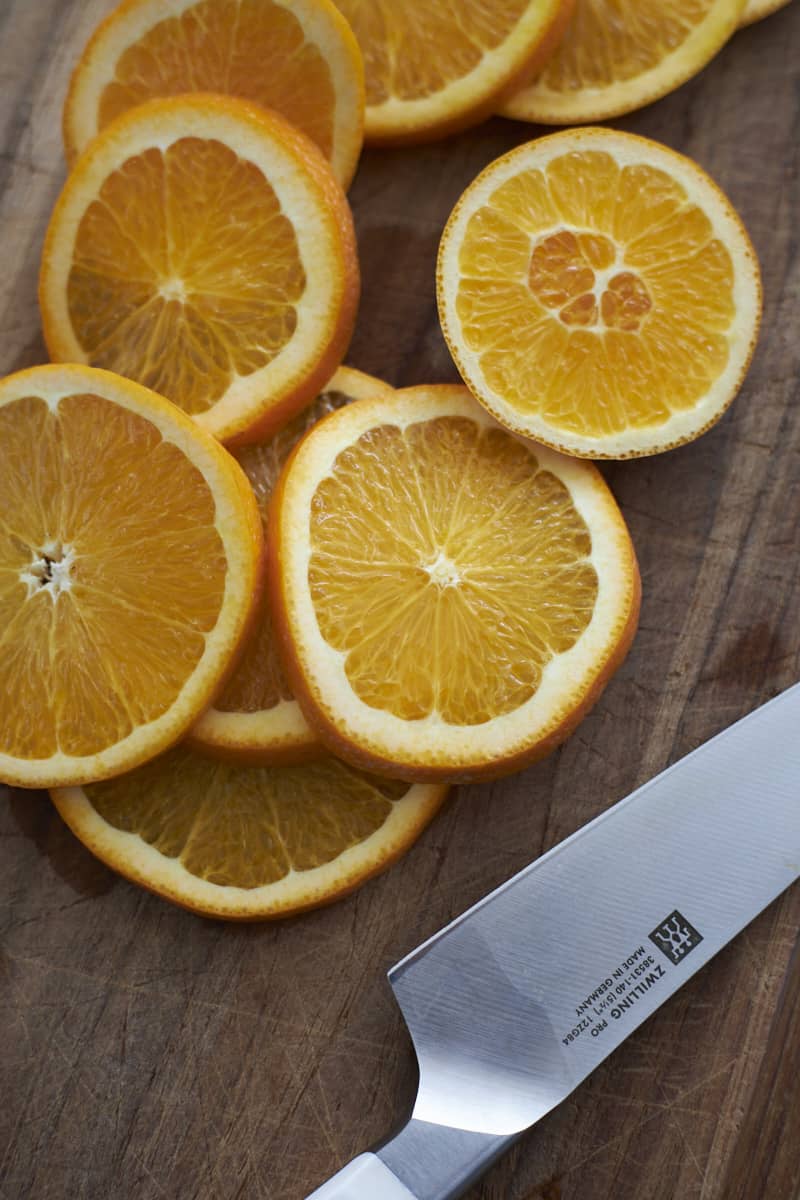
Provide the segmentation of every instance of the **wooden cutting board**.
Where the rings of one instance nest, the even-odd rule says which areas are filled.
[[[661,140],[695,158],[715,176],[743,215],[761,258],[766,288],[765,324],[757,358],[743,391],[724,421],[698,442],[657,458],[603,468],[631,526],[645,581],[642,622],[631,656],[587,721],[550,760],[500,784],[461,789],[414,850],[389,873],[329,910],[274,925],[238,928],[194,918],[127,884],[92,859],[64,828],[43,794],[0,791],[0,1200],[300,1200],[347,1159],[387,1133],[412,1100],[415,1071],[412,1052],[384,979],[385,968],[469,904],[668,764],[800,677],[800,2],[738,36],[697,80],[618,125]],[[469,1194],[475,1200],[797,1200],[800,1190],[800,888],[795,887],[761,916]],[[434,264],[440,230],[459,193],[483,166],[536,131],[496,119],[471,133],[426,148],[367,153],[352,191],[364,276],[364,299],[349,362],[400,385],[456,379],[435,317]],[[0,372],[45,360],[36,301],[37,264],[45,223],[62,181],[60,109],[71,64],[111,0],[0,0]],[[602,922],[600,909],[578,915]]]

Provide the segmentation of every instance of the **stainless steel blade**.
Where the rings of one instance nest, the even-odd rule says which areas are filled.
[[[354,1161],[313,1195],[320,1200],[454,1200],[523,1131],[561,1102],[607,1056],[800,874],[800,683],[692,753],[550,851],[401,961],[388,975],[413,1038],[420,1066],[419,1090],[411,1120],[386,1144]]]
[[[630,1034],[800,874],[800,684],[708,742],[568,838],[401,961],[388,976],[411,1032],[420,1063],[420,1087],[414,1115],[420,1121],[505,1137],[526,1128],[561,1101]]]

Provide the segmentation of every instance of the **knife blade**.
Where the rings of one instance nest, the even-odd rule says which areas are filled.
[[[565,1099],[608,1055],[800,875],[800,687],[799,683],[703,745],[563,841],[412,952],[390,971],[389,980],[408,1026],[418,1059],[420,1076],[416,1102],[409,1122],[383,1145],[353,1161],[307,1200],[454,1200],[524,1132]]]

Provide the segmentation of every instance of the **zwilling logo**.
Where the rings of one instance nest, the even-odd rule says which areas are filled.
[[[649,938],[656,946],[674,965],[678,965],[703,939],[701,934],[693,927],[679,911],[675,910],[649,934]]]

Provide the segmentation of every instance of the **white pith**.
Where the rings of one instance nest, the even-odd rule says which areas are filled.
[[[31,564],[20,572],[20,579],[27,587],[29,599],[38,592],[46,594],[55,602],[61,593],[71,590],[72,584],[70,570],[75,558],[75,551],[70,545],[62,546],[51,539],[44,544],[39,552],[33,551]]]

